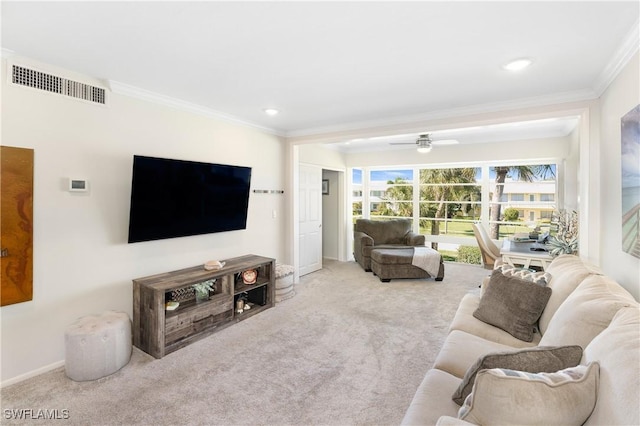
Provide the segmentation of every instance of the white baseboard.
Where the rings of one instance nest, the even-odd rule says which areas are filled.
[[[65,362],[62,360],[40,368],[18,376],[12,378],[4,381],[0,382],[0,388],[2,388],[28,379],[42,374],[58,368],[64,366]]]

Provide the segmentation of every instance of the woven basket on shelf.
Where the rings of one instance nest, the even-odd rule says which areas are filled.
[[[181,288],[171,291],[171,300],[178,302],[183,302],[195,299],[195,289],[190,286]]]

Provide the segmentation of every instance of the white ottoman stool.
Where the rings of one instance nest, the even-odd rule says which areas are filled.
[[[275,287],[275,296],[276,302],[280,302],[289,298],[293,297],[295,295],[293,278],[294,270],[293,266],[282,264],[276,263],[276,267],[275,276],[276,280]]]
[[[92,315],[81,317],[69,326],[65,334],[65,370],[68,377],[75,381],[83,381],[94,380],[114,373],[124,366],[129,362],[132,351],[132,345],[131,322],[129,316],[123,312],[107,311],[100,315]]]

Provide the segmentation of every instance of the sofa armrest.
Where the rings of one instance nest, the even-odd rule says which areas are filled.
[[[412,246],[424,246],[426,241],[425,236],[421,234],[417,234],[411,231],[412,232],[408,232],[405,236],[405,245]]]
[[[358,245],[361,247],[368,246],[372,246],[373,244],[373,238],[363,232],[354,232],[353,235],[353,241]]]
[[[361,232],[354,232],[354,252],[361,254],[362,252],[362,247],[367,246],[373,246],[374,242],[373,238],[365,233]]]
[[[474,425],[474,423],[471,423],[464,420],[448,416],[443,416],[438,419],[436,426],[465,426]]]

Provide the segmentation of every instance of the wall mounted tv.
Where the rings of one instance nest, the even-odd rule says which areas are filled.
[[[128,243],[246,229],[251,173],[251,168],[247,167],[158,158],[134,155],[133,168]]]

